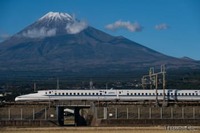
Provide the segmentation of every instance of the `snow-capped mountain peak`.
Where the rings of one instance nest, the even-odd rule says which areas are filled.
[[[46,19],[53,20],[66,20],[70,21],[73,20],[73,17],[70,15],[66,13],[56,12],[50,12],[48,13],[39,19],[39,21]]]
[[[72,16],[67,13],[55,12],[49,12],[43,16],[38,20],[26,28],[22,31],[18,33],[18,36],[22,36],[28,38],[42,38],[54,36],[58,35],[71,34],[75,34],[79,33],[88,27],[88,25],[86,21],[82,21],[75,18],[75,16]]]

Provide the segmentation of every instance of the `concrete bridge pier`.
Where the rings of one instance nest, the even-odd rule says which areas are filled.
[[[57,117],[58,123],[60,126],[64,126],[64,107],[57,106]]]
[[[87,123],[84,117],[80,115],[80,109],[82,108],[76,107],[74,109],[74,116],[75,126],[86,126],[87,124]]]

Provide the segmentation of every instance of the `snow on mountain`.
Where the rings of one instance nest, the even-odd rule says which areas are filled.
[[[70,15],[66,13],[54,12],[50,12],[48,13],[39,19],[39,21],[41,21],[45,19],[48,19],[49,21],[56,20],[64,20],[73,21],[73,17]]]
[[[27,28],[20,32],[19,32],[18,36],[22,36],[28,38],[42,38],[49,37],[57,35],[70,34],[76,34],[87,28],[88,26],[87,22],[79,20],[78,20],[73,16],[72,16],[67,13],[54,12],[50,12],[48,13],[39,19],[34,23]]]

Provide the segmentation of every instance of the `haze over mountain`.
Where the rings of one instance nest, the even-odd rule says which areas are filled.
[[[153,50],[130,40],[122,36],[115,37],[108,34],[88,25],[87,22],[78,20],[72,16],[66,13],[49,12],[32,24],[19,32],[0,44],[0,71],[20,71],[42,72],[42,71],[49,72],[78,72],[91,70],[105,72],[119,72],[144,69],[150,67],[165,64],[170,68],[198,68],[200,64],[199,62],[189,59],[184,58],[180,59],[168,56]]]

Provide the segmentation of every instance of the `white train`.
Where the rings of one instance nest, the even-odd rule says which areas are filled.
[[[163,97],[163,93],[164,94],[162,89],[157,90],[157,96],[156,94],[156,90],[145,90],[141,89],[135,90],[130,89],[120,90],[116,90],[112,89],[110,90],[45,90],[39,91],[35,93],[24,95],[19,96],[15,98],[15,101],[51,101],[70,100],[72,101],[77,100],[81,100],[102,101],[147,101],[154,100],[157,98],[159,100],[163,100],[164,97],[165,99],[165,100],[180,101],[200,101],[200,90],[187,90],[167,89],[165,90],[165,94]]]

